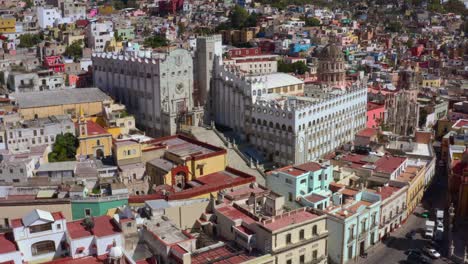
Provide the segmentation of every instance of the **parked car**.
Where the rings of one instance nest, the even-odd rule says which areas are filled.
[[[431,259],[423,255],[418,254],[413,252],[414,253],[410,253],[407,258],[407,262],[410,263],[419,264],[423,263],[424,264],[428,264],[432,263]]]
[[[409,239],[413,239],[416,233],[416,231],[414,230],[412,230],[406,234],[405,237]]]
[[[421,217],[425,218],[429,218],[430,214],[430,212],[428,211],[424,211],[426,212],[421,213]]]
[[[405,251],[405,254],[408,255],[413,254],[418,255],[422,255],[422,252],[418,249],[409,249]]]
[[[427,248],[424,248],[425,253],[431,257],[435,259],[440,258],[440,256],[441,256],[439,252],[438,252],[434,249],[430,247],[425,247]]]

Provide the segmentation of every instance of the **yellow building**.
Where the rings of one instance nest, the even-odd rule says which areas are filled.
[[[12,17],[0,17],[0,34],[13,33],[17,32],[16,31],[16,18]]]
[[[10,96],[15,102],[19,112],[23,119],[28,120],[56,115],[70,115],[77,118],[81,108],[83,109],[85,116],[94,116],[102,113],[103,105],[109,104],[113,101],[110,97],[97,88],[81,88],[79,89],[71,89],[50,91],[46,91],[22,93],[14,93]]]
[[[86,120],[82,110],[77,126],[77,134],[79,142],[79,146],[77,150],[77,155],[87,156],[92,157],[99,158],[97,159],[108,157],[111,155],[112,147],[112,136],[104,129],[95,122],[90,120]]]
[[[414,210],[421,201],[424,194],[425,186],[425,170],[426,170],[425,166],[413,166],[411,165],[406,167],[405,171],[396,178],[396,181],[401,182],[408,184],[407,197],[406,205],[408,214],[414,211]]]
[[[428,76],[429,77],[425,77],[422,81],[422,84],[420,84],[424,87],[433,87],[437,88],[441,86],[441,79],[440,77]]]
[[[140,195],[129,197],[129,204],[136,205],[142,204],[146,200],[166,198],[170,200],[192,199],[201,198],[217,197],[220,190],[242,186],[250,184],[256,180],[255,176],[250,175],[227,166],[227,162],[226,149],[218,147],[181,135],[176,135],[157,139],[142,143],[142,162],[146,164],[146,174],[148,177],[150,190],[154,193],[147,195]],[[121,146],[123,150],[125,146]]]
[[[142,161],[142,148],[141,144],[133,140],[124,140],[120,141],[115,141],[113,145],[113,149],[112,150],[114,159],[117,165],[120,166],[129,164],[138,163]]]

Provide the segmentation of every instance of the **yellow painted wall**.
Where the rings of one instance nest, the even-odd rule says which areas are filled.
[[[428,80],[422,80],[422,86],[427,87],[440,87],[440,79],[432,79]]]
[[[15,33],[16,31],[16,20],[17,19],[8,17],[9,18],[0,18],[0,33]]]
[[[424,192],[424,188],[425,178],[424,176],[425,172],[425,168],[421,168],[417,173],[417,176],[408,184],[410,184],[407,192],[407,208],[408,212],[412,212],[420,202],[422,199]]]
[[[142,154],[141,150],[141,146],[139,143],[135,142],[134,144],[121,146],[115,148],[116,150],[114,154],[117,161],[128,159],[130,159],[141,158]],[[135,150],[135,154],[133,154],[133,150]],[[128,153],[130,150],[130,154]]]
[[[104,146],[103,147],[104,155],[107,156],[111,156],[112,139],[110,135],[102,135],[104,136],[99,136],[89,137],[85,138],[79,137],[80,144],[77,150],[77,154],[82,155],[90,155],[95,156],[95,147],[98,146],[97,141],[99,140],[100,145]]]
[[[84,112],[85,116],[94,116],[98,114],[101,114],[102,110],[102,102],[93,102],[91,103],[87,103],[71,104],[52,106],[43,107],[27,108],[20,108],[19,112],[25,120],[30,120],[35,118],[35,114],[39,118],[47,117],[55,115],[62,115],[67,114],[70,112],[74,112],[77,116],[80,112],[81,107]]]
[[[203,167],[203,175],[205,175],[225,170],[226,166],[227,166],[226,161],[226,155],[224,154],[225,155],[220,155],[212,157],[210,157],[206,159],[197,160],[191,163],[189,167],[190,173],[196,177],[202,176],[200,174],[200,170],[197,165],[205,164]]]
[[[119,127],[114,127],[110,128],[104,127],[105,128],[107,132],[111,134],[113,138],[118,138],[118,137],[121,133],[122,135],[121,130]]]

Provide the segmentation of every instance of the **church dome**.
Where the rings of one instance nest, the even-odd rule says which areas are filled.
[[[341,48],[334,44],[329,44],[322,49],[320,54],[319,56],[321,60],[329,60],[344,59],[344,55],[341,49]]]

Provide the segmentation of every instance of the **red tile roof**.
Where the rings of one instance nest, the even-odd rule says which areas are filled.
[[[356,135],[358,136],[371,138],[370,137],[377,135],[377,129],[370,128],[366,128],[362,130],[360,130]]]
[[[22,219],[20,218],[16,219],[12,219],[11,221],[11,225],[14,229],[15,228],[23,226]],[[52,216],[54,219],[54,221],[60,220],[65,218],[62,213],[63,212],[51,212]]]
[[[383,108],[386,107],[382,104],[378,104],[370,102],[368,102],[367,105],[367,111],[371,111],[379,108]]]
[[[13,234],[11,233],[3,233],[1,234],[0,235],[0,254],[10,253],[18,250],[15,243],[13,241]]]
[[[234,221],[238,219],[240,219],[244,222],[248,224],[251,224],[256,222],[256,220],[252,218],[252,217],[238,209],[230,205],[227,205],[223,207],[217,209],[218,212],[230,219]]]
[[[296,165],[292,165],[280,168],[273,171],[271,172],[282,172],[291,176],[295,177],[300,176],[310,171],[314,172],[319,170],[322,168],[320,164],[315,162],[309,162],[304,164]]]
[[[202,252],[198,254],[192,254],[191,261],[192,264],[203,264],[207,263],[216,264],[237,264],[245,262],[255,257],[253,256],[249,256],[243,251],[239,251],[225,245],[220,247],[219,247]]]
[[[404,163],[407,158],[405,157],[399,157],[386,155],[375,162],[376,167],[375,171],[379,172],[388,173],[392,173],[403,163]]]
[[[262,225],[266,228],[272,231],[276,231],[276,230],[295,224],[305,222],[307,221],[318,217],[319,216],[315,214],[306,210],[305,208],[302,208],[297,210],[288,212],[274,217],[270,220],[262,222]]]
[[[464,126],[468,126],[468,120],[466,119],[461,119],[457,121],[453,126],[455,128],[460,128]]]
[[[80,220],[67,223],[67,228],[71,239],[76,239],[84,237],[94,236],[98,237],[107,236],[115,234],[121,233],[121,231],[116,224],[115,224],[110,216],[105,215],[105,216],[93,217],[94,225],[93,232],[86,230],[82,224],[84,220]]]
[[[104,135],[110,135],[105,129],[96,123],[91,120],[88,120],[87,123],[87,131],[89,136]],[[79,127],[78,123],[74,123],[77,128]]]
[[[380,187],[380,191],[376,191],[376,194],[379,194],[381,196],[382,200],[383,201],[388,198],[394,193],[400,190],[400,188],[392,186],[382,186],[384,187]]]

